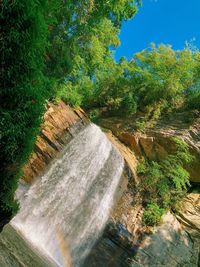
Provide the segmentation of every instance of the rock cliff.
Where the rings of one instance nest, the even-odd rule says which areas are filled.
[[[63,148],[65,144],[71,140],[76,133],[88,123],[87,116],[81,108],[73,110],[62,101],[57,104],[48,103],[46,112],[44,115],[44,121],[41,127],[40,135],[37,138],[35,145],[34,150],[28,162],[25,166],[23,170],[23,180],[30,183],[35,177],[45,170],[45,167],[49,164],[52,159],[54,159],[59,152]]]
[[[84,264],[84,267],[98,267],[102,266],[111,267],[171,267],[200,267],[200,211],[199,207],[200,203],[200,191],[193,192],[187,195],[180,205],[182,209],[177,213],[173,213],[169,212],[163,216],[161,224],[155,227],[145,227],[142,222],[143,207],[136,189],[129,180],[128,186],[113,212],[105,230],[102,236],[99,240]]]
[[[107,118],[101,119],[100,124],[103,127],[111,130],[116,137],[125,144],[139,157],[144,156],[151,160],[159,160],[164,159],[167,155],[175,150],[175,144],[172,137],[178,137],[184,140],[189,146],[190,151],[194,158],[187,166],[185,166],[187,170],[190,174],[190,178],[192,182],[200,182],[200,173],[199,169],[200,163],[200,114],[195,114],[193,119],[191,114],[180,113],[175,116],[177,117],[172,117],[166,120],[160,121],[156,126],[152,128],[148,128],[143,132],[139,132],[135,130],[136,128],[134,120],[128,120],[120,118]],[[191,117],[192,119],[186,122],[184,121],[186,117]]]
[[[187,167],[194,182],[200,181],[199,172],[200,131],[198,119],[191,126],[181,124],[179,128],[170,124],[165,127],[158,127],[151,129],[144,133],[136,133],[132,128],[125,126],[123,121],[115,118],[108,118],[101,121],[101,125],[110,130],[106,132],[109,139],[119,150],[124,157],[127,164],[124,173],[124,178],[119,189],[119,193],[116,199],[116,203],[106,227],[100,238],[83,265],[85,267],[153,267],[170,266],[177,267],[195,267],[200,266],[200,215],[199,200],[200,196],[199,191],[190,193],[184,200],[178,213],[174,214],[170,212],[164,216],[162,224],[153,228],[145,227],[142,223],[143,206],[139,193],[137,189],[139,181],[136,174],[137,162],[137,156],[144,155],[151,159],[163,158],[175,148],[170,138],[171,136],[178,135],[187,142],[193,155],[197,156],[192,165]],[[62,102],[57,105],[49,103],[47,111],[44,118],[44,122],[41,128],[41,134],[37,139],[34,151],[24,169],[23,179],[27,182],[31,182],[37,175],[41,173],[62,148],[73,136],[77,132],[89,122],[82,109],[72,110]]]
[[[196,191],[192,190],[180,204],[180,210],[175,212],[169,212],[163,216],[161,225],[154,227],[145,227],[142,222],[143,207],[140,195],[137,189],[139,181],[133,170],[132,173],[132,178],[129,178],[128,185],[114,210],[109,223],[102,237],[96,245],[90,256],[83,267],[89,266],[128,267],[159,267],[163,266],[174,267],[195,267],[200,266],[200,214],[199,203],[200,193],[198,183],[196,186]],[[192,182],[200,183],[200,121],[198,117],[188,123],[183,123],[184,116],[182,113],[179,119],[169,120],[167,124],[162,122],[152,129],[150,128],[142,133],[134,130],[134,123],[120,118],[107,118],[101,119],[100,124],[103,127],[110,130],[122,143],[126,145],[135,156],[135,164],[137,166],[137,158],[144,157],[154,160],[164,159],[167,155],[175,150],[175,144],[171,138],[177,136],[186,141],[189,146],[190,151],[194,158],[193,162],[186,167],[190,174]],[[131,163],[133,164],[134,159],[131,157]]]

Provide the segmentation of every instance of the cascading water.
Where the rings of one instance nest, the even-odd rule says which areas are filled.
[[[66,243],[69,248],[74,267],[78,267],[82,264],[104,227],[109,216],[110,210],[113,204],[114,196],[120,180],[123,171],[124,163],[123,159],[119,153],[108,140],[99,128],[93,124],[90,124],[75,137],[64,149],[60,158],[54,161],[47,172],[31,186],[28,190],[21,185],[17,193],[21,208],[20,211],[12,221],[12,226],[20,231],[22,235],[36,247],[50,256],[55,262],[55,266],[67,266],[64,255],[66,251]]]

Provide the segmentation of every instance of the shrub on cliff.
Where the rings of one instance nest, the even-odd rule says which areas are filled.
[[[144,197],[144,201],[146,208],[144,214],[144,222],[151,225],[155,223],[158,223],[161,217],[165,210],[169,209],[175,206],[177,201],[181,199],[190,184],[189,181],[189,173],[185,170],[184,165],[191,161],[192,157],[189,152],[189,149],[186,143],[180,139],[174,137],[173,139],[176,145],[176,151],[173,153],[168,155],[164,160],[157,162],[147,160],[143,163],[139,165],[138,170],[138,174],[143,177],[142,188],[142,192]]]
[[[152,202],[148,204],[145,209],[143,217],[144,222],[146,225],[153,226],[159,223],[162,215],[164,214],[164,209],[160,208],[158,204],[154,202]]]

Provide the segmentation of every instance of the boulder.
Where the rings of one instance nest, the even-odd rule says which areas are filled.
[[[194,245],[190,237],[183,229],[181,225],[178,221],[175,216],[169,212],[163,217],[163,221],[161,225],[154,228],[153,233],[144,237],[140,244],[140,245],[131,265],[131,267],[145,266],[152,267],[169,267],[173,266],[174,267],[178,266],[185,267],[183,266],[197,267],[198,258],[194,258]]]
[[[134,257],[134,261],[130,267],[147,266],[164,266],[169,267],[173,266],[190,267],[195,267],[199,266],[200,247],[200,194],[199,190],[189,193],[185,198],[180,204],[180,209],[174,214],[169,212],[163,216],[163,220],[161,225],[154,228],[153,234],[150,235],[144,238],[140,244],[138,251]]]

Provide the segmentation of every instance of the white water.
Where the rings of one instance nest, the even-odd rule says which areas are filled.
[[[123,169],[124,162],[118,151],[116,150],[97,126],[90,124],[73,139],[64,149],[61,157],[54,162],[46,173],[35,182],[28,190],[21,186],[17,193],[21,207],[20,211],[12,221],[12,226],[20,230],[23,235],[38,248],[49,255],[56,262],[55,266],[65,266],[62,253],[61,245],[58,240],[58,233],[70,248],[70,253],[72,257],[74,266],[77,267],[81,265],[103,229],[109,216],[110,210],[113,204],[114,196],[119,183]]]

